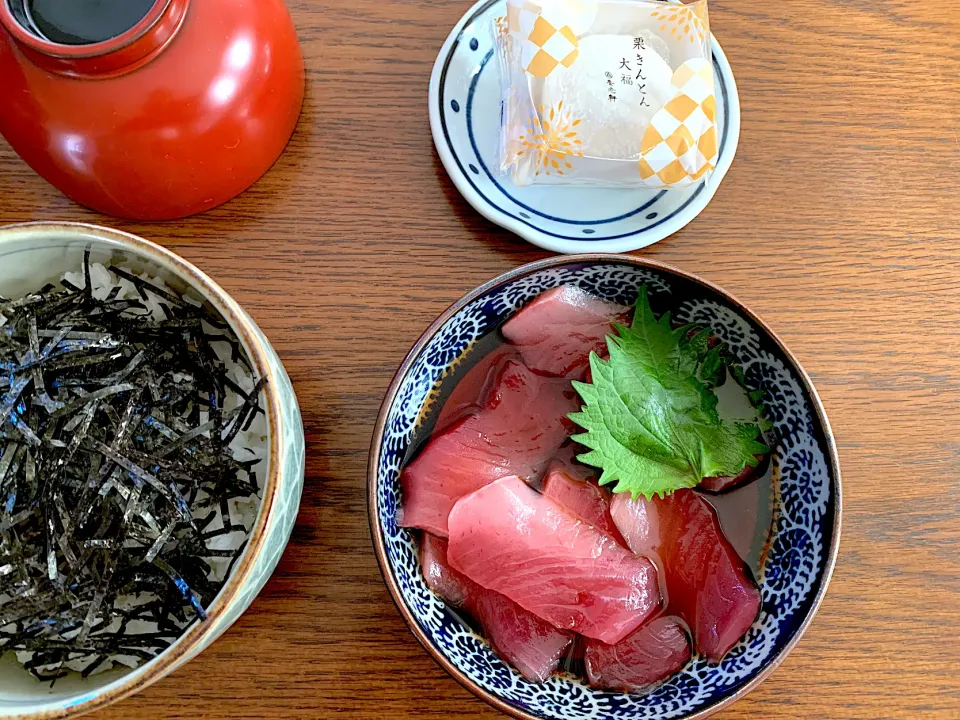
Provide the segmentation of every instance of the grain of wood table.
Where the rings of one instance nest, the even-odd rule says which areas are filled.
[[[710,207],[685,230],[642,252],[719,283],[759,312],[781,335],[815,380],[837,435],[844,477],[844,529],[837,572],[821,611],[799,646],[767,683],[720,715],[721,720],[809,718],[960,718],[960,675],[952,652],[960,615],[960,20],[960,0],[925,2],[906,0],[714,0],[710,20],[733,65],[742,98],[743,126],[738,157]],[[411,343],[444,307],[483,280],[545,254],[481,218],[457,194],[434,154],[427,117],[427,83],[436,51],[468,5],[466,1],[298,0],[290,4],[306,57],[308,87],[302,120],[286,154],[256,187],[220,209],[183,221],[152,225],[113,220],[75,206],[33,174],[5,145],[0,145],[0,221],[77,220],[112,225],[163,243],[209,273],[244,305],[271,339],[290,372],[302,405],[308,448],[306,489],[295,533],[277,572],[248,612],[212,647],[172,676],[95,718],[202,720],[499,716],[444,674],[407,631],[381,580],[369,538],[365,502],[366,453],[382,394]]]

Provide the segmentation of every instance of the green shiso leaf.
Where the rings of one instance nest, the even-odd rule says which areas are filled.
[[[614,492],[629,492],[634,497],[665,496],[679,489],[695,487],[705,477],[738,475],[746,466],[756,466],[756,455],[768,452],[757,424],[723,421],[717,413],[717,397],[712,388],[722,376],[724,365],[720,347],[709,348],[710,333],[689,325],[674,328],[668,312],[657,319],[650,306],[646,286],[641,286],[631,327],[615,325],[617,335],[608,335],[609,361],[591,353],[592,382],[573,382],[585,405],[569,418],[586,431],[573,438],[590,450],[578,457],[582,462],[602,469],[600,483],[614,485]]]

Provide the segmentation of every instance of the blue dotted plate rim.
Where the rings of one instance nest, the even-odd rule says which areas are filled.
[[[430,122],[435,145],[445,169],[464,198],[483,216],[542,248],[563,253],[590,252],[624,252],[648,246],[678,231],[694,219],[709,203],[731,164],[738,144],[740,128],[739,96],[730,66],[716,38],[712,38],[713,62],[725,109],[725,116],[717,168],[682,204],[662,218],[655,212],[647,213],[645,219],[657,221],[640,229],[598,237],[582,237],[595,235],[598,226],[627,219],[649,209],[669,191],[662,190],[638,208],[615,217],[596,220],[574,220],[555,217],[537,210],[511,196],[482,160],[475,140],[472,121],[473,99],[480,75],[495,53],[491,48],[473,71],[467,93],[465,114],[472,155],[471,161],[465,163],[454,148],[447,125],[447,104],[443,101],[448,72],[456,52],[464,43],[466,29],[491,8],[504,0],[479,0],[463,17],[448,37],[436,60],[430,82]],[[480,176],[480,168],[494,187],[519,208],[515,214],[488,198],[470,176],[470,172]],[[580,227],[581,235],[565,235],[537,226],[529,212],[553,222]],[[450,98],[449,107],[455,114],[464,109],[456,98]],[[479,51],[481,42],[472,36],[468,44],[471,51]]]

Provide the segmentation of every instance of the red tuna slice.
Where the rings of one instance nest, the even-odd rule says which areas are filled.
[[[480,585],[503,594],[559,629],[570,630],[614,645],[640,626],[661,604],[655,566],[619,545],[614,538],[579,520],[553,500],[536,492],[519,478],[507,476],[459,500],[449,516],[450,538],[448,559],[452,566]]]
[[[447,542],[425,533],[421,548],[422,571],[428,586],[449,604],[464,608],[477,619],[493,649],[527,679],[536,682],[543,682],[553,673],[573,640],[573,634],[560,631],[499,593],[483,588],[454,570],[447,562]]]
[[[529,680],[539,682],[546,680],[557,668],[573,640],[573,634],[559,630],[503,595],[477,586],[478,591],[467,607],[481,624],[488,640],[495,651]]]
[[[492,370],[492,381],[480,410],[430,440],[420,454],[401,474],[403,505],[398,520],[402,527],[417,527],[442,537],[447,537],[447,518],[452,507],[459,498],[499,478],[510,475],[537,477],[560,445],[565,441],[572,427],[566,416],[577,409],[575,392],[568,382],[539,377],[519,362],[507,360]]]
[[[481,588],[448,565],[447,558],[447,542],[425,532],[420,547],[421,570],[428,587],[443,599],[446,603],[455,607],[465,607],[470,594]]]
[[[502,331],[505,338],[519,348],[525,364],[537,372],[560,377],[581,377],[588,368],[590,351],[606,354],[606,336],[613,332],[611,322],[625,322],[629,316],[628,308],[597,298],[575,286],[561,286],[540,295],[504,325]]]
[[[565,470],[553,468],[548,473],[541,492],[555,501],[573,515],[620,541],[621,537],[610,515],[610,492],[590,481],[575,480]]]
[[[649,622],[616,645],[608,645],[595,640],[587,640],[585,654],[585,666],[590,684],[594,687],[623,692],[635,692],[653,684],[677,672],[687,663],[691,656],[689,640],[685,628],[673,617],[660,617]]]
[[[736,476],[721,476],[704,478],[697,489],[713,493],[721,493],[734,488],[740,487],[760,477],[768,470],[770,454],[764,454],[755,456],[758,465],[752,467],[748,465]]]
[[[598,469],[584,464],[577,459],[578,455],[585,452],[585,448],[576,442],[570,441],[562,446],[555,454],[550,469],[559,469],[575,480],[597,482],[598,476]]]
[[[480,410],[486,394],[484,391],[489,385],[488,381],[495,367],[500,367],[507,358],[521,362],[519,351],[515,347],[508,345],[499,345],[477,361],[463,376],[459,378],[441,408],[432,433],[438,434],[465,417]]]
[[[696,648],[713,661],[719,661],[747,631],[758,615],[761,602],[760,593],[743,562],[724,536],[716,513],[708,502],[691,490],[678,490],[666,498],[649,501],[641,497],[634,501],[624,494],[615,494],[611,507],[611,515],[631,549],[638,554],[659,557],[663,567],[668,603],[667,610],[683,618],[692,629]]]

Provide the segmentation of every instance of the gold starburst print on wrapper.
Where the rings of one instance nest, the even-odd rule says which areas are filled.
[[[679,35],[681,39],[685,37],[692,43],[704,40],[709,25],[707,0],[699,0],[698,2],[687,4],[670,4],[652,12],[651,16],[660,22],[659,31],[673,35]]]
[[[573,119],[570,112],[564,110],[562,102],[545,113],[543,107],[539,108],[540,114],[530,118],[524,134],[518,138],[520,149],[515,152],[518,160],[525,156],[532,157],[534,168],[534,175],[562,175],[573,168],[570,158],[584,156],[580,149],[582,142],[577,136],[576,128],[580,123],[580,119]]]
[[[495,27],[495,38],[498,43],[502,44],[507,42],[510,37],[509,30],[509,24],[506,16],[500,16],[494,19]]]
[[[715,118],[716,110],[713,67],[707,60],[697,58],[686,62],[675,72],[672,80],[676,93],[652,119],[643,137],[639,165],[640,178],[650,187],[684,187],[692,184],[714,169],[717,161],[718,147]]]
[[[500,54],[501,61],[504,67],[507,67],[514,62],[515,54],[515,42],[509,28],[509,22],[507,16],[501,16],[494,19],[494,37],[495,45]]]

